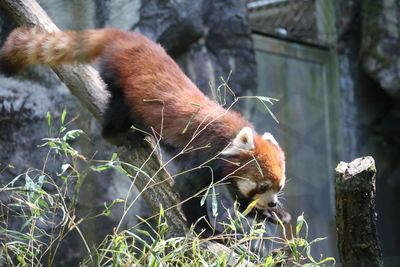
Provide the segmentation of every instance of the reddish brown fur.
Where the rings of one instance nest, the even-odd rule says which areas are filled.
[[[198,136],[191,146],[201,147],[209,143],[214,145],[211,156],[220,150],[231,141],[244,126],[255,128],[239,114],[233,111],[227,111],[204,95],[181,70],[163,48],[140,34],[124,32],[117,29],[89,30],[80,33],[72,32],[43,33],[33,29],[25,28],[18,28],[10,35],[2,49],[1,65],[5,68],[9,68],[9,73],[17,71],[29,64],[40,64],[57,65],[62,63],[89,62],[100,56],[106,67],[117,74],[114,82],[118,88],[123,88],[125,100],[131,109],[132,115],[139,117],[149,132],[152,128],[168,142],[176,145],[181,148],[185,146],[196,131],[201,129],[212,121]],[[266,179],[272,180],[275,190],[279,187],[284,174],[284,155],[280,147],[262,139],[260,135],[254,132],[255,150],[248,152],[244,152],[233,160],[241,163],[241,167],[232,166],[227,168],[226,174],[236,171],[235,175],[245,177],[259,183]],[[192,116],[198,112],[191,124],[187,133],[182,133]],[[254,162],[246,165],[246,162],[256,159],[262,171],[262,175]],[[34,46],[30,45],[31,40],[35,40]]]
[[[0,62],[3,72],[10,74],[14,74],[30,64],[44,64],[54,66],[65,63],[83,62],[87,63],[97,58],[103,50],[105,45],[110,42],[110,38],[114,35],[112,29],[90,30],[79,32],[68,31],[52,33],[42,32],[34,28],[20,27],[13,31],[8,37],[1,50],[1,58]],[[44,48],[46,44],[48,48]]]
[[[128,38],[124,37],[116,40],[104,52],[105,59],[119,75],[117,83],[124,90],[126,99],[135,114],[139,114],[145,125],[150,125],[166,139],[184,146],[188,141],[188,137],[192,136],[199,125],[204,125],[220,117],[210,128],[214,128],[212,137],[208,133],[209,129],[204,133],[199,135],[196,142],[197,145],[203,145],[210,142],[210,138],[232,138],[245,126],[252,125],[240,115],[232,111],[228,112],[216,103],[204,95],[184,74],[176,63],[170,58],[162,47],[143,36],[136,33],[130,33]],[[200,104],[200,109],[191,124],[186,134],[181,134],[194,113],[199,109]]]
[[[249,179],[254,181],[258,184],[262,184],[265,179],[269,179],[272,183],[272,189],[277,192],[281,189],[281,181],[283,177],[285,169],[285,158],[284,153],[280,147],[272,144],[270,142],[263,140],[261,136],[257,135],[255,137],[255,148],[254,150],[242,153],[239,158],[233,159],[234,162],[242,163],[238,166],[232,165],[226,169],[226,175],[233,172],[236,179]]]

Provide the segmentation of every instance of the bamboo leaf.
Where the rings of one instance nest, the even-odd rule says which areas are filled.
[[[61,116],[61,124],[65,124],[64,123],[66,116],[67,112],[66,108],[64,108]]]
[[[256,200],[252,201],[247,207],[243,213],[244,216],[247,216],[253,209],[256,205],[258,200],[257,198]]]

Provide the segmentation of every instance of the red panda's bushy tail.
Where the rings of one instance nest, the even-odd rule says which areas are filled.
[[[99,56],[108,42],[118,30],[114,29],[110,29],[88,30],[80,32],[70,31],[62,31],[54,33],[44,32],[34,28],[24,27],[18,27],[8,37],[0,52],[0,68],[1,72],[7,75],[15,74],[30,64],[42,64],[52,66],[63,64],[70,64],[74,62],[87,63],[91,62]]]

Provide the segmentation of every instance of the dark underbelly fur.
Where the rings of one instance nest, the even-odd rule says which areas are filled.
[[[102,119],[102,136],[111,143],[118,145],[118,137],[122,134],[126,134],[133,125],[140,129],[144,126],[140,124],[140,120],[136,119],[135,118],[131,111],[131,107],[126,103],[123,88],[121,88],[117,82],[118,80],[118,75],[107,62],[103,61],[104,62],[100,62],[101,72],[101,77],[104,81],[107,86],[107,90],[109,91],[111,95],[107,106]]]
[[[103,116],[103,120],[102,124],[103,124],[102,134],[105,139],[110,139],[117,135],[128,131],[132,125],[133,121],[130,115],[130,108],[125,102],[122,91],[120,93],[111,91],[111,96],[107,107]]]

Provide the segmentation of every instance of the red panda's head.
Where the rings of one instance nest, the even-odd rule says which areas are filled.
[[[226,173],[243,196],[250,200],[257,200],[256,208],[260,209],[267,209],[275,207],[278,202],[278,194],[285,184],[285,158],[284,153],[275,139],[270,133],[265,133],[262,137],[253,131],[250,127],[244,127],[237,135],[232,142],[230,146],[225,149],[222,154],[228,157],[229,160],[235,162],[228,169]]]

